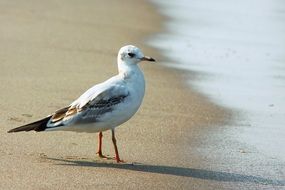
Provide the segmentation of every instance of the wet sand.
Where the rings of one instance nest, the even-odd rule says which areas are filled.
[[[223,0],[210,1],[212,0],[192,1],[177,0],[170,2],[159,0],[155,0],[159,5],[159,10],[169,18],[165,23],[166,31],[155,36],[152,41],[154,46],[162,49],[166,56],[174,60],[179,60],[179,64],[172,64],[174,68],[178,66],[202,74],[195,80],[187,80],[193,87],[219,105],[237,110],[245,116],[239,119],[239,125],[245,125],[244,129],[237,138],[248,143],[269,156],[285,162],[285,151],[280,151],[285,143],[285,116],[285,90],[284,86],[285,80],[283,67],[284,63],[285,40],[284,36],[285,24],[285,5],[283,1],[273,0],[265,0],[261,2],[257,0],[240,0],[237,7],[233,1]],[[252,4],[260,4],[253,9]]]
[[[203,97],[185,86],[181,81],[186,76],[184,72],[166,68],[160,64],[141,64],[147,83],[146,95],[143,105],[135,117],[117,129],[117,137],[120,154],[126,164],[118,164],[111,160],[100,159],[96,156],[97,134],[74,133],[70,132],[26,133],[9,134],[5,132],[12,128],[40,118],[68,104],[91,86],[116,74],[116,55],[119,48],[126,44],[136,44],[146,53],[160,60],[164,59],[157,51],[144,44],[146,37],[161,30],[162,19],[150,4],[145,2],[127,0],[123,3],[116,1],[66,1],[10,1],[0,0],[0,57],[1,67],[0,103],[1,107],[0,118],[0,189],[166,189],[216,189],[225,186],[229,187],[245,183],[257,187],[275,183],[265,178],[241,173],[233,173],[212,163],[211,156],[218,156],[214,151],[212,143],[216,143],[217,138],[211,138],[211,131],[222,130],[221,125],[226,124],[232,115],[223,109],[210,103]],[[103,153],[110,156],[114,155],[109,131],[104,136]]]
[[[154,0],[160,12],[168,18],[165,24],[166,30],[152,38],[152,45],[159,48],[171,60],[178,60],[178,63],[167,60],[168,65],[196,72],[196,77],[190,77],[187,81],[191,87],[204,94],[217,104],[226,107],[234,112],[234,120],[226,125],[215,127],[210,130],[205,131],[206,146],[199,150],[200,157],[204,167],[210,166],[214,171],[225,171],[246,176],[262,177],[264,185],[259,186],[255,183],[248,183],[248,178],[243,178],[242,183],[220,183],[226,189],[284,189],[285,169],[284,157],[285,153],[282,147],[284,143],[284,93],[284,88],[280,84],[284,83],[282,64],[284,63],[283,54],[285,47],[283,42],[284,36],[282,32],[284,28],[284,2],[267,0],[262,2],[255,0],[248,1],[244,0],[239,1],[238,6],[232,1],[218,0],[187,1],[179,0],[170,2],[161,0]],[[260,4],[253,9],[252,4]]]

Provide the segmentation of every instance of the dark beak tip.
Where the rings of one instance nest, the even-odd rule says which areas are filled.
[[[146,56],[140,59],[143,61],[155,62],[157,61],[153,58],[148,56]]]

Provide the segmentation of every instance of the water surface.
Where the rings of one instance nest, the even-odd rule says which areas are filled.
[[[237,123],[244,126],[236,138],[255,147],[269,156],[285,161],[285,111],[285,2],[280,0],[242,0],[238,1],[230,0],[180,0],[172,1],[154,0],[162,13],[168,17],[166,25],[167,32],[154,37],[150,44],[160,49],[173,61],[169,66],[195,71],[201,75],[195,80],[189,79],[188,83],[216,103],[237,111],[242,114]]]

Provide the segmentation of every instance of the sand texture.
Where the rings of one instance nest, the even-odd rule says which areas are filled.
[[[0,0],[0,81],[0,107],[0,189],[211,189],[241,182],[251,183],[258,180],[257,186],[268,181],[250,176],[228,173],[224,170],[213,170],[208,163],[211,157],[220,156],[208,145],[217,143],[209,134],[214,130],[222,130],[219,126],[231,116],[221,108],[209,103],[206,99],[185,86],[181,81],[186,73],[166,68],[158,62],[164,59],[157,51],[145,45],[145,41],[148,36],[161,30],[162,19],[148,2],[128,0],[123,1],[75,0],[36,0],[16,1]],[[133,44],[139,46],[145,54],[154,57],[159,61],[155,64],[141,63],[147,83],[146,94],[143,105],[135,117],[117,129],[117,140],[121,158],[125,160],[126,164],[118,164],[113,160],[100,159],[96,156],[97,142],[97,134],[74,133],[70,132],[28,133],[7,134],[7,130],[40,118],[68,104],[93,85],[107,79],[117,73],[116,58],[118,49],[125,44]],[[109,132],[105,132],[103,142],[103,153],[113,157],[114,153]],[[204,157],[206,151],[208,156]]]

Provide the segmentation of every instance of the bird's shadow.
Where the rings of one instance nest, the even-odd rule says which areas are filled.
[[[257,176],[240,174],[227,172],[215,171],[203,169],[188,168],[172,166],[157,165],[139,164],[121,164],[113,163],[99,162],[84,160],[72,160],[64,159],[50,158],[46,158],[54,161],[59,161],[63,163],[58,163],[58,165],[75,166],[87,167],[106,168],[114,168],[118,169],[136,171],[152,173],[188,177],[200,179],[217,181],[226,182],[234,182],[253,183],[267,185],[285,186],[285,181],[278,180],[261,177]]]

